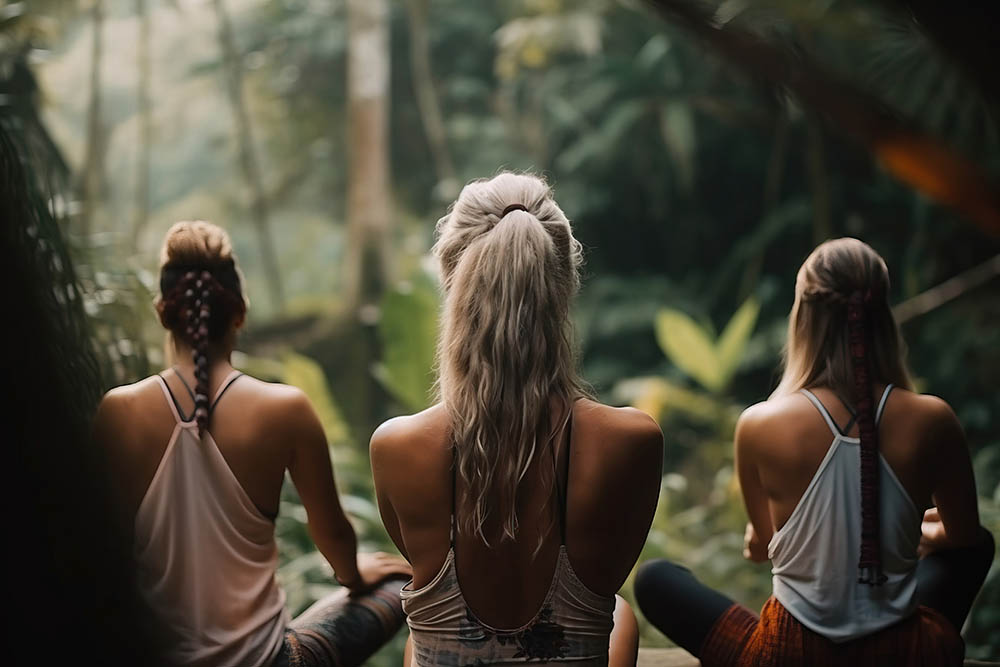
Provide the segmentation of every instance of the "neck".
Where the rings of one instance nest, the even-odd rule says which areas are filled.
[[[218,370],[228,371],[232,369],[231,356],[233,350],[232,345],[220,344],[212,344],[209,348],[209,365],[210,373],[213,374]],[[183,370],[188,371],[188,375],[194,375],[193,347],[176,339],[173,346],[174,360],[173,365]]]

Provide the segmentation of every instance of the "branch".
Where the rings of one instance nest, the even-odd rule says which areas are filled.
[[[700,3],[693,0],[647,0],[648,4],[665,17],[687,28],[732,65],[771,87],[794,95],[800,103],[825,119],[830,126],[854,139],[872,153],[882,166],[898,180],[942,204],[952,207],[990,233],[1000,236],[1000,196],[980,168],[935,138],[920,131],[912,124],[894,116],[879,99],[840,77],[802,52],[787,52],[749,31],[716,23],[713,13]]]
[[[987,282],[1000,274],[1000,253],[985,262],[965,271],[942,283],[919,294],[895,306],[893,312],[897,322],[901,324],[931,311],[960,296],[966,292]]]

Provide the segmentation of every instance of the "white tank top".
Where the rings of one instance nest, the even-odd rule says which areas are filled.
[[[284,594],[274,578],[278,559],[273,520],[263,515],[243,489],[208,432],[200,439],[195,421],[182,419],[179,408],[162,376],[161,385],[177,423],[159,465],[136,514],[134,550],[138,565],[138,583],[142,594],[166,626],[172,660],[181,665],[224,667],[269,665],[281,647],[288,620]],[[239,375],[235,371],[222,385],[215,398],[215,402]]]
[[[881,562],[887,581],[879,587],[858,583],[858,561],[861,538],[860,439],[843,435],[816,395],[803,388],[803,393],[819,410],[833,434],[833,440],[808,487],[788,520],[773,536],[768,546],[768,554],[773,563],[773,595],[802,625],[835,642],[843,642],[873,633],[910,615],[917,607],[916,588],[917,548],[921,533],[922,511],[918,509],[884,458],[879,454],[881,475],[879,501]],[[875,419],[877,428],[892,386],[888,385],[881,397]]]

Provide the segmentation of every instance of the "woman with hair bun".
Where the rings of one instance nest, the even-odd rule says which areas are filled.
[[[744,411],[735,429],[735,464],[748,516],[744,556],[756,562],[772,561],[773,593],[759,616],[699,583],[688,570],[664,560],[644,563],[636,577],[636,598],[645,616],[671,639],[701,659],[707,667],[742,665],[961,666],[965,647],[959,633],[995,553],[992,536],[980,526],[973,472],[962,429],[950,407],[938,397],[914,393],[904,359],[903,346],[889,303],[889,278],[885,262],[872,248],[857,239],[843,238],[820,244],[798,270],[781,381],[769,399]]]
[[[170,229],[163,244],[157,309],[178,363],[150,378],[109,391],[100,405],[94,427],[95,440],[108,452],[124,521],[131,531],[139,588],[166,632],[168,654],[175,664],[219,667],[357,665],[393,636],[402,623],[399,579],[412,573],[404,559],[386,554],[357,554],[355,533],[339,502],[324,432],[306,396],[296,388],[257,380],[232,369],[230,356],[247,311],[241,276],[226,231],[207,222],[179,222]],[[273,529],[286,469],[290,474],[307,512],[309,532],[344,588],[319,602],[295,620],[289,619],[283,592],[275,578],[278,555]]]
[[[579,285],[581,246],[546,183],[531,175],[506,173],[468,184],[438,226],[434,251],[440,263],[444,302],[437,352],[439,403],[423,412],[385,422],[371,438],[371,457],[380,513],[391,537],[413,566],[414,576],[401,593],[411,634],[405,664],[423,667],[516,664],[635,665],[638,639],[636,622],[629,607],[616,594],[630,572],[645,540],[659,493],[663,438],[654,420],[632,408],[612,408],[593,401],[576,371],[569,308]]]

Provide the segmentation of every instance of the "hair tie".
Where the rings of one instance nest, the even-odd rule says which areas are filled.
[[[515,203],[507,206],[503,211],[500,217],[502,219],[511,212],[517,210],[528,212],[528,209],[524,205]]]

